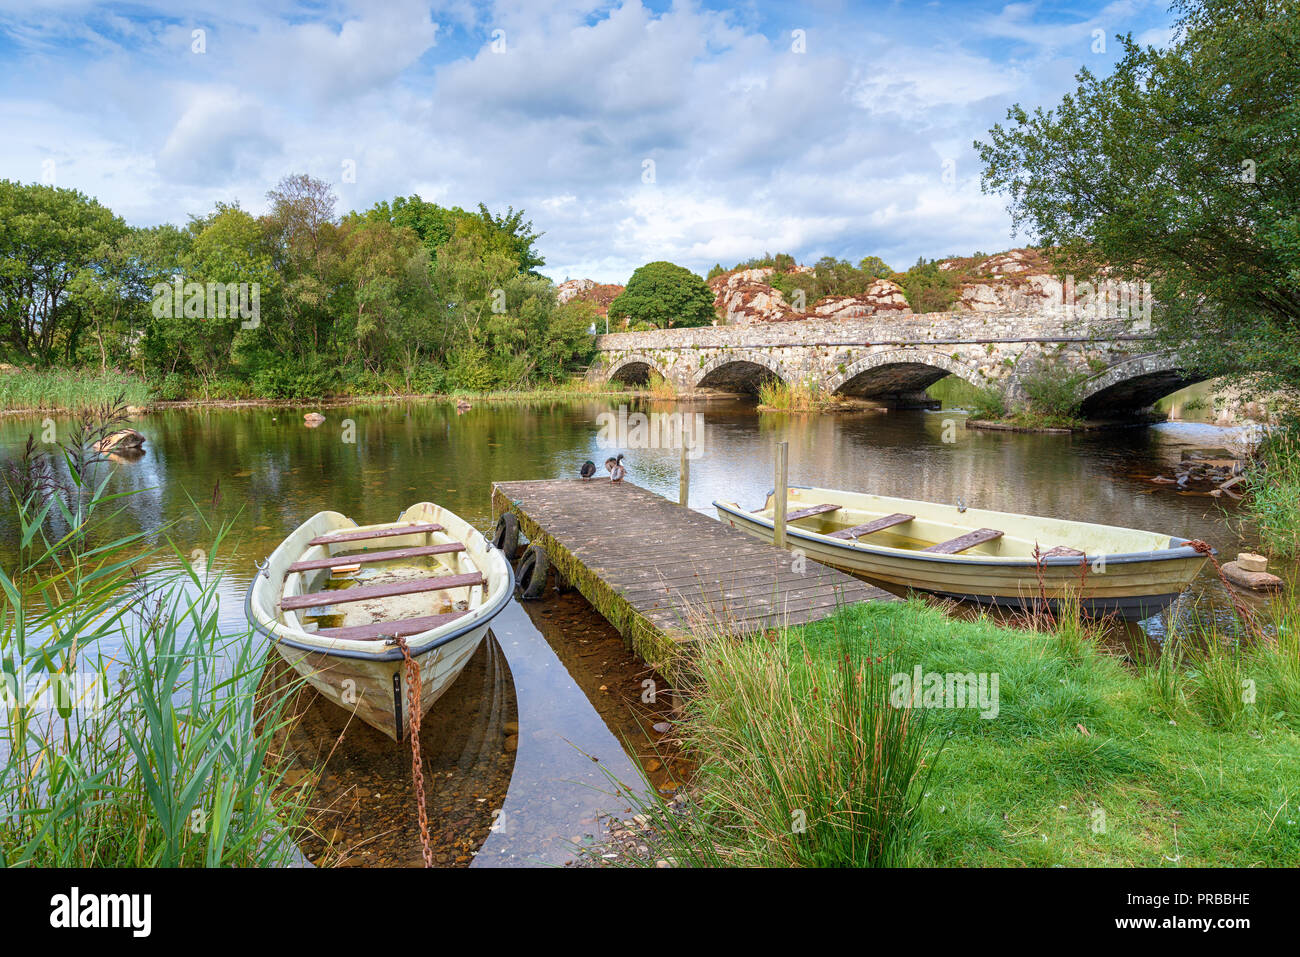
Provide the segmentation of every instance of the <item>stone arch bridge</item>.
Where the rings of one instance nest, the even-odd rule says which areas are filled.
[[[590,382],[644,383],[654,372],[670,381],[679,392],[755,392],[765,379],[817,387],[827,392],[862,399],[890,407],[913,407],[929,403],[925,388],[952,374],[978,387],[997,388],[1010,408],[1024,403],[1026,381],[1046,375],[1072,381],[1088,418],[1113,418],[1138,412],[1168,394],[1207,377],[1183,367],[1175,353],[1160,350],[1149,331],[1121,319],[1087,323],[1059,315],[970,313],[939,313],[886,318],[874,317],[675,329],[597,335],[597,355],[586,375]]]

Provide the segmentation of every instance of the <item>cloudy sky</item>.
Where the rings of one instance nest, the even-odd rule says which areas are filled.
[[[701,272],[766,252],[790,251],[805,263],[827,254],[852,260],[874,253],[898,268],[924,257],[998,250],[1015,244],[1001,197],[980,195],[978,160],[971,144],[1016,101],[1027,106],[1056,103],[1081,65],[1105,73],[1117,57],[1116,33],[1159,44],[1168,40],[1168,0],[1000,2],[969,0],[772,3],[507,0],[501,3],[214,0],[168,5],[0,0],[0,179],[52,182],[93,195],[135,225],[181,222],[226,200],[263,212],[266,191],[286,173],[305,171],[334,183],[342,211],[411,192],[446,205],[524,208],[539,231],[548,276],[620,282],[646,260],[669,259]]]

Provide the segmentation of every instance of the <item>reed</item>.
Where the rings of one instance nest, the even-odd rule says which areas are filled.
[[[830,401],[817,386],[808,383],[792,384],[776,379],[767,379],[759,384],[759,408],[766,411],[797,412],[805,412],[818,411],[830,405]]]
[[[844,630],[809,644],[799,630],[780,630],[747,640],[730,637],[735,628],[711,621],[696,627],[683,743],[687,752],[701,759],[696,781],[703,798],[695,813],[684,815],[661,800],[628,794],[661,837],[660,855],[689,866],[897,866],[905,860],[933,759],[925,711],[890,704],[891,633],[878,635],[864,645]]]
[[[203,559],[174,545],[150,546],[153,529],[106,541],[99,532],[129,505],[126,496],[108,493],[105,464],[84,449],[63,449],[71,470],[67,484],[25,487],[14,476],[44,474],[49,462],[22,460],[6,473],[22,548],[14,568],[0,570],[0,665],[8,679],[0,726],[0,866],[266,866],[294,860],[294,836],[305,820],[308,793],[283,789],[283,761],[273,752],[274,735],[284,727],[283,697],[264,701],[258,693],[265,646],[250,633],[222,634],[218,622],[219,574],[214,560],[227,529],[215,529]]]
[[[1294,428],[1273,434],[1262,444],[1247,474],[1250,494],[1243,505],[1254,520],[1263,546],[1270,554],[1291,558],[1300,556],[1300,434]]]
[[[149,386],[139,377],[115,371],[97,372],[75,369],[22,369],[0,374],[0,410],[21,411],[75,412],[86,407],[101,404],[121,396],[130,406],[146,406],[151,398]]]

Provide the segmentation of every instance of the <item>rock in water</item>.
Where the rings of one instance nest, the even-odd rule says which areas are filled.
[[[1231,583],[1240,587],[1256,590],[1273,590],[1280,589],[1284,581],[1279,577],[1266,572],[1254,572],[1243,569],[1237,562],[1227,562],[1221,566],[1224,577]]]
[[[312,412],[304,415],[304,422],[307,427],[314,428],[322,424],[325,420],[325,416],[316,412]]]
[[[95,443],[92,448],[97,452],[127,451],[140,449],[144,445],[145,437],[141,433],[133,429],[124,429],[111,433]]]

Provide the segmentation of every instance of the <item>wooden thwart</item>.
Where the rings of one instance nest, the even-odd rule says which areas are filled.
[[[836,504],[819,504],[814,506],[809,507],[788,513],[786,517],[787,522],[795,521],[801,519],[810,517],[839,509],[841,507]]]
[[[459,552],[465,550],[465,544],[458,542],[452,542],[435,545],[411,547],[374,552],[356,553],[296,562],[286,570],[290,573],[317,569],[345,567],[349,565],[419,557],[438,554]]]
[[[332,638],[352,640],[374,640],[381,637],[404,637],[428,631],[468,615],[469,611],[456,612],[391,621],[381,621],[363,625],[320,629],[314,634]]]
[[[902,513],[894,513],[873,521],[838,531],[830,534],[829,537],[847,539],[853,539],[914,520],[915,516]]]
[[[1003,531],[987,528],[981,528],[955,538],[922,549],[922,552],[942,554],[955,554],[984,543],[998,539],[1004,535]]]
[[[1084,556],[1086,552],[1064,545],[1059,545],[1040,553],[1041,557],[1045,558],[1056,557],[1075,557]]]
[[[282,611],[337,604],[478,585],[486,583],[481,572],[464,574],[424,578],[389,584],[383,584],[317,592],[294,596],[283,597],[280,602]]]
[[[411,534],[443,531],[444,527],[440,524],[430,523],[428,524],[414,524],[377,529],[338,533],[333,533],[317,537],[308,542],[308,545],[325,545],[346,542],[350,542]]]

